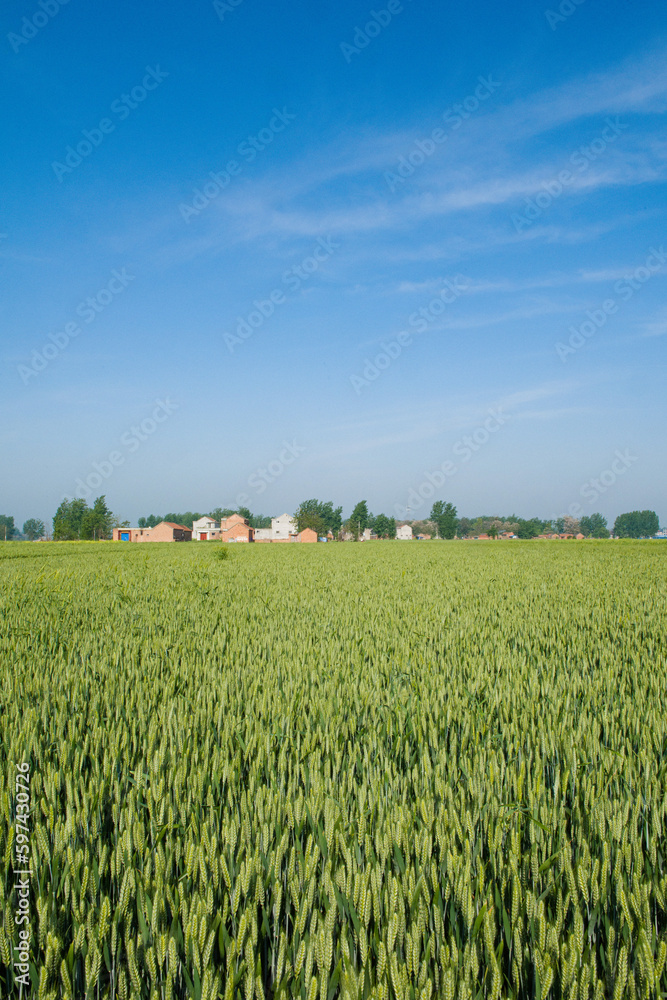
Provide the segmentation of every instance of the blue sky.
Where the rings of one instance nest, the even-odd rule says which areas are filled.
[[[426,515],[434,498],[453,500],[461,514],[514,512],[523,516],[653,509],[667,522],[664,428],[665,336],[667,332],[667,141],[667,32],[660,4],[637,11],[627,0],[567,0],[555,5],[342,0],[334,5],[237,0],[100,5],[9,0],[1,15],[3,107],[0,223],[1,299],[2,512],[49,521],[63,496],[105,494],[115,513],[134,522],[142,514],[243,504],[260,513],[277,514],[314,495],[343,505],[345,514],[362,497],[376,513]]]

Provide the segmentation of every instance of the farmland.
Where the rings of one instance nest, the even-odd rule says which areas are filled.
[[[660,542],[377,543],[361,545],[265,546],[8,543],[0,547],[1,594],[0,769],[0,993],[17,995],[19,930],[29,928],[30,992],[39,999],[92,997],[269,1000],[492,998],[656,997],[667,992],[667,635],[667,550]],[[30,861],[29,895],[20,896],[13,871]]]

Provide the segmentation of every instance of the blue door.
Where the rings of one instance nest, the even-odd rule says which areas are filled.
[[[120,536],[120,540],[125,541],[129,541],[130,539],[130,533],[128,532],[121,532]]]

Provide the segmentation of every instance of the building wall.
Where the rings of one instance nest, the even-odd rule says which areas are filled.
[[[149,528],[142,529],[138,528],[113,528],[113,540],[120,541],[122,535],[129,534],[127,541],[133,542],[148,541],[150,533],[153,530]]]
[[[307,528],[302,531],[296,536],[297,541],[303,543],[317,543],[318,539],[317,533],[313,529]]]
[[[290,535],[296,533],[297,528],[294,518],[286,513],[275,518],[272,518],[271,529],[275,540],[281,539],[288,540]]]
[[[222,537],[219,523],[208,517],[203,517],[193,522],[193,530],[192,534],[193,540],[200,541],[202,533],[206,535],[206,540],[211,540]]]
[[[191,540],[192,534],[191,530],[180,526],[175,527],[165,522],[161,522],[151,530],[150,538],[145,540],[166,542],[179,541],[187,541]]]
[[[223,541],[230,542],[252,542],[254,539],[254,529],[249,526],[242,519],[229,528],[222,531],[222,535]]]

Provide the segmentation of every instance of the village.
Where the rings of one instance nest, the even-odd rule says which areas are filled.
[[[238,513],[216,522],[211,516],[204,516],[194,521],[192,527],[164,520],[153,527],[117,527],[113,529],[113,540],[127,542],[215,541],[238,543],[314,543],[338,540],[349,541],[355,539],[352,533],[343,531],[336,538],[331,531],[325,536],[319,536],[314,529],[306,527],[299,532],[295,518],[285,513],[271,519],[271,526],[266,528],[254,528]],[[396,535],[397,540],[413,540],[413,531],[409,524],[397,526]],[[359,536],[360,541],[376,540],[377,536],[367,527]]]
[[[295,518],[285,513],[271,519],[271,526],[266,528],[254,528],[239,513],[218,521],[209,516],[203,516],[193,522],[192,527],[169,521],[163,521],[153,527],[117,527],[113,529],[113,540],[127,542],[218,541],[233,543],[312,543],[332,541],[352,541],[356,538],[350,531],[341,531],[336,537],[330,530],[326,536],[319,536],[314,529],[307,527],[299,531]],[[415,535],[410,523],[397,524],[395,537],[397,541],[428,540],[429,536],[422,534]],[[485,541],[518,539],[518,535],[509,531],[500,531],[495,534],[482,533],[460,539],[466,541]],[[584,533],[554,533],[541,533],[535,537],[539,539],[584,539]],[[369,527],[359,534],[359,541],[376,541],[378,537]]]

